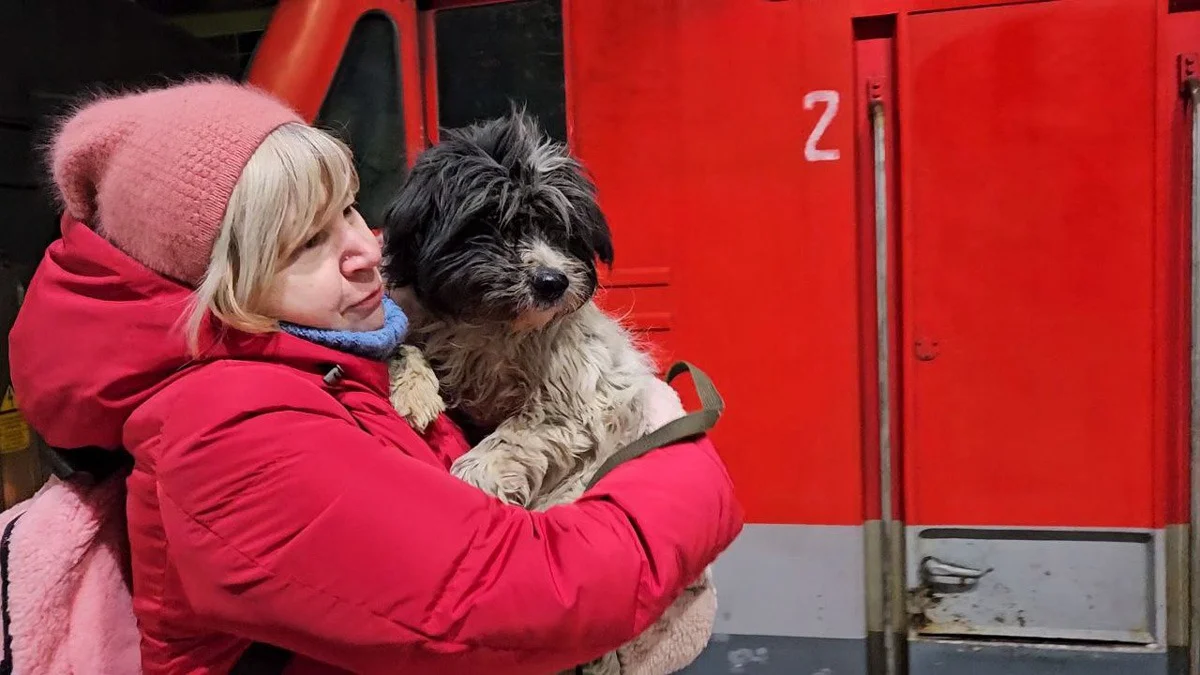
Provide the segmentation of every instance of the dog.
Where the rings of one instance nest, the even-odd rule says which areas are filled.
[[[484,429],[482,440],[453,464],[452,474],[506,502],[537,511],[578,498],[591,474],[617,450],[684,412],[676,395],[664,412],[654,359],[626,328],[595,305],[599,262],[610,267],[614,257],[612,238],[593,183],[580,161],[546,136],[532,117],[516,107],[506,116],[443,132],[441,141],[421,154],[383,218],[385,277],[410,320],[409,343],[391,364],[393,405],[420,430],[446,408],[468,429]],[[700,654],[711,633],[716,610],[715,591],[707,571],[642,638],[584,667],[592,675],[660,675],[683,668]]]

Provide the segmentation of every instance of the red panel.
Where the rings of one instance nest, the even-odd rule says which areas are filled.
[[[399,33],[400,59],[408,161],[412,162],[426,145],[421,110],[421,76],[419,61],[415,0],[339,0],[335,2],[320,0],[295,0],[279,4],[255,53],[248,80],[288,101],[308,121],[315,119],[332,81],[354,25],[363,14],[374,11],[383,12],[393,20]]]
[[[847,4],[851,5],[855,16],[867,17],[903,13],[914,13],[944,10],[1053,1],[1058,0],[848,0]]]
[[[434,10],[449,9],[496,4],[513,1],[511,0],[431,0],[427,4],[428,10]]]
[[[977,9],[911,16],[904,34],[909,50],[901,55],[903,179],[906,184],[904,251],[906,415],[905,443],[909,522],[917,524],[1146,527],[1162,520],[1154,494],[1155,174],[1154,140],[1155,8],[1148,2],[1093,0]],[[939,354],[930,361],[913,357],[917,340],[939,343]]]
[[[670,269],[665,267],[619,268],[601,276],[602,291],[597,294],[597,303],[611,314],[620,317],[624,324],[637,331],[660,333],[670,331],[672,327],[672,318],[669,286],[670,280]],[[665,342],[660,335],[646,337],[659,349],[664,349]],[[664,350],[657,354],[659,362],[664,366],[674,356]]]
[[[712,374],[730,406],[715,435],[755,522],[857,524],[862,518],[858,311],[858,245],[855,225],[852,24],[840,3],[750,2],[743,0],[662,0],[658,2],[568,2],[570,111],[573,145],[595,174],[616,235],[617,270],[669,267],[671,284],[665,289],[672,322],[666,342],[675,356],[694,361]],[[805,94],[821,90],[838,92],[840,105],[815,149],[840,151],[837,161],[806,161],[805,144],[828,108],[820,101],[805,109]],[[639,289],[633,307],[651,304]]]

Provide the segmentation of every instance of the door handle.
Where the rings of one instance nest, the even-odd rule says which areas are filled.
[[[885,87],[882,79],[872,78],[867,83],[868,111],[872,135],[872,159],[874,198],[874,234],[876,335],[877,405],[881,523],[878,541],[884,557],[879,580],[881,591],[879,610],[883,635],[883,661],[882,675],[898,675],[904,672],[906,597],[902,526],[893,507],[895,466],[892,460],[891,369],[892,356],[889,284],[891,254],[889,248],[887,133],[887,109],[885,105]]]
[[[988,568],[983,570],[944,561],[932,556],[927,556],[922,560],[919,568],[922,582],[926,587],[935,592],[942,593],[958,593],[970,591],[977,587],[979,580],[994,569]]]

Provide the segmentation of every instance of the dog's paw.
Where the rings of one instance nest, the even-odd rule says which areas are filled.
[[[533,489],[528,476],[528,468],[513,458],[510,454],[488,446],[486,442],[461,456],[451,467],[452,475],[507,503],[527,507],[531,501]]]
[[[390,401],[394,409],[418,432],[422,432],[445,411],[445,404],[440,395],[439,383],[433,370],[418,348],[410,345],[402,345],[396,357],[389,363],[390,389]]]

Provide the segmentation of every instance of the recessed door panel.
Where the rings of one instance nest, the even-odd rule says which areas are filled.
[[[1154,499],[1154,4],[1108,0],[1011,5],[912,15],[902,30],[900,129],[902,202],[900,283],[902,292],[903,443],[909,579],[932,604],[921,608],[915,628],[923,633],[1153,642],[1161,576],[1154,549],[1162,508]]]

